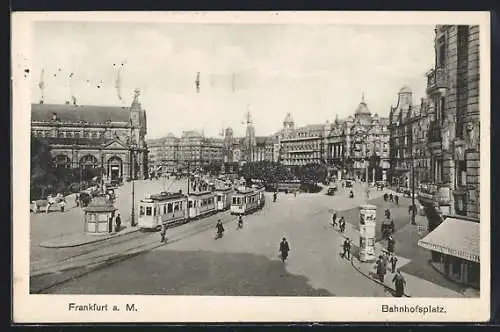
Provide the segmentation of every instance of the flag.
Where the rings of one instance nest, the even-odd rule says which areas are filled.
[[[195,83],[196,87],[197,94],[198,93],[200,92],[200,72],[197,72]]]

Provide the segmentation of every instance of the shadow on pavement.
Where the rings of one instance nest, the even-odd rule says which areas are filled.
[[[51,292],[61,294],[82,294],[179,295],[248,296],[336,296],[323,289],[314,289],[308,283],[308,279],[302,276],[292,275],[286,271],[286,265],[277,260],[271,260],[263,256],[244,253],[219,253],[200,251],[171,251],[155,250],[132,258],[115,265],[104,268],[76,279],[54,288]]]

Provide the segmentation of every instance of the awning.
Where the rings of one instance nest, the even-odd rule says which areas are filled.
[[[480,253],[479,243],[480,225],[478,222],[474,222],[462,219],[448,217],[438,227],[422,239],[418,241],[418,245],[423,248],[464,259],[470,261],[480,263]]]

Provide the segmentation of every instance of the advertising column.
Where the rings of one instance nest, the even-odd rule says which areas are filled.
[[[360,261],[365,262],[371,262],[375,260],[375,247],[374,249],[375,241],[376,213],[376,206],[367,204],[360,206],[360,221],[359,225],[360,235],[360,241],[359,245],[360,251]]]

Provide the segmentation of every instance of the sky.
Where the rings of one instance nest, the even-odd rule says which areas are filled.
[[[426,78],[425,74],[434,64],[434,27],[430,25],[421,26],[258,24],[218,24],[59,22],[37,22],[34,27],[32,50],[32,102],[40,101],[39,81],[43,75],[45,103],[63,103],[74,95],[78,104],[127,106],[132,102],[134,88],[141,89],[140,101],[147,114],[148,138],[157,138],[172,133],[179,137],[184,130],[197,130],[208,136],[218,136],[221,128],[232,127],[236,136],[245,134],[245,112],[250,111],[257,136],[271,135],[280,129],[286,114],[290,112],[297,126],[333,121],[335,117],[344,118],[354,113],[363,93],[370,112],[387,117],[391,106],[397,104],[397,93],[402,86],[407,85],[413,90],[414,104],[425,96]],[[200,91],[196,90],[196,72],[200,73]]]

